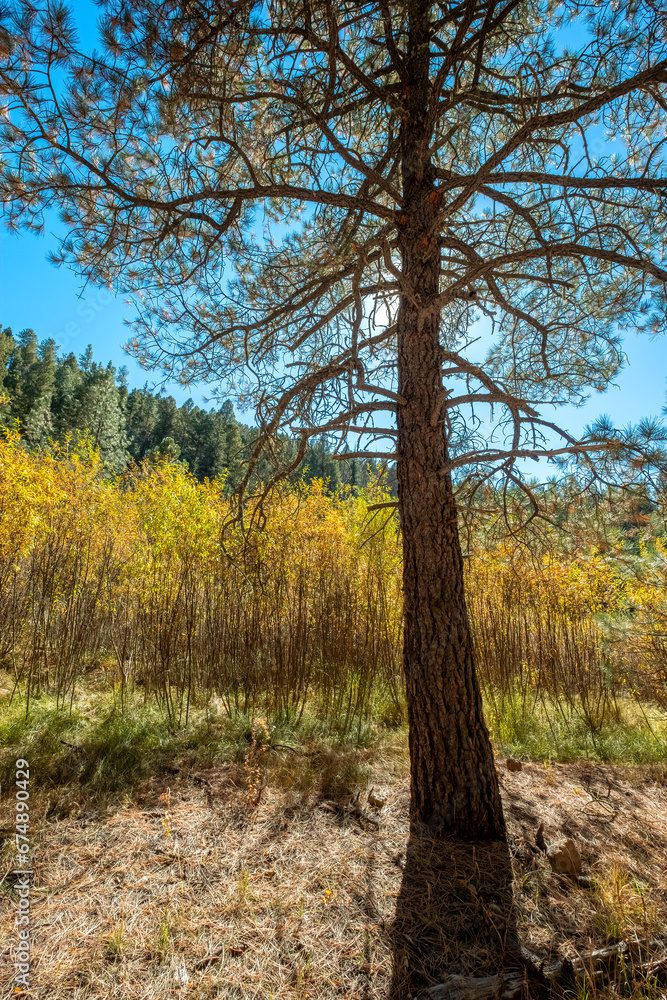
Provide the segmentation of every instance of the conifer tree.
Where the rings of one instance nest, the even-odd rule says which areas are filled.
[[[172,437],[167,436],[162,439],[159,444],[150,449],[147,454],[149,459],[173,462],[179,459],[181,452],[180,446],[175,441]]]
[[[80,439],[85,436],[94,449],[98,451],[103,463],[110,469],[117,472],[124,468],[128,460],[125,417],[117,384],[115,368],[110,363],[105,367],[92,360],[92,352],[89,348],[81,358],[80,379],[68,403],[67,416],[67,429],[75,431],[75,437]]]
[[[341,459],[395,455],[404,560],[404,655],[410,734],[413,821],[461,836],[492,838],[505,834],[498,785],[473,659],[465,597],[455,489],[473,490],[498,475],[536,501],[521,475],[521,458],[574,456],[591,469],[597,452],[638,457],[637,443],[603,422],[579,439],[554,422],[551,408],[605,388],[622,365],[621,329],[665,330],[665,109],[667,98],[667,37],[660,3],[603,4],[590,0],[464,0],[460,2],[308,0],[196,0],[104,0],[103,52],[79,54],[73,19],[61,5],[45,1],[5,7],[0,81],[10,104],[2,135],[5,165],[1,187],[10,226],[40,227],[44,209],[58,203],[70,230],[57,255],[92,280],[141,294],[134,349],[139,358],[183,379],[219,378],[255,409],[260,427],[246,478],[266,445],[289,433],[299,439],[293,467],[324,433]],[[471,346],[473,323],[488,318],[487,350]],[[489,407],[493,434],[477,414]],[[656,429],[641,429],[649,444]]]
[[[52,416],[56,439],[64,440],[68,432],[73,429],[73,422],[75,418],[76,408],[75,397],[84,377],[74,353],[70,353],[61,359],[56,369],[52,402]]]
[[[51,397],[54,387],[56,361],[55,344],[53,340],[48,340],[38,345],[37,336],[31,328],[21,332],[9,358],[4,384],[11,398],[14,416],[19,420],[23,428],[29,422],[36,427],[35,420],[39,423],[41,418],[31,416],[33,411],[43,413],[49,410]]]
[[[31,448],[45,448],[53,437],[53,428],[51,408],[51,395],[38,398],[33,404],[23,422],[23,436]]]
[[[10,426],[12,421],[11,410],[11,402],[5,382],[8,374],[8,365],[15,346],[11,328],[2,328],[0,325],[0,428]]]
[[[159,409],[160,401],[144,385],[144,389],[134,389],[128,393],[125,410],[126,414],[126,425],[129,438],[129,450],[133,458],[137,461],[141,461],[145,456],[158,442],[156,430],[159,419]]]
[[[2,328],[0,325],[0,385],[4,385],[4,382],[7,375],[7,366],[14,348],[14,339],[12,333],[11,328]]]
[[[339,488],[341,481],[339,465],[332,457],[327,448],[325,439],[322,437],[310,446],[304,460],[306,471],[305,477],[308,482],[316,478],[323,480],[329,490],[334,491]]]

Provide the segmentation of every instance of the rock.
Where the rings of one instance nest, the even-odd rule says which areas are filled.
[[[507,770],[513,772],[520,772],[523,768],[523,763],[519,760],[511,758],[507,758],[506,763]]]
[[[386,803],[386,796],[380,794],[376,794],[372,787],[368,794],[368,802],[370,806],[374,808],[381,809]]]
[[[547,849],[547,858],[553,871],[560,874],[566,874],[575,877],[580,874],[582,866],[581,858],[578,850],[573,840],[567,839],[549,845]]]

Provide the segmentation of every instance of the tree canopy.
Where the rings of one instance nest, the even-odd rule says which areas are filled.
[[[60,4],[12,4],[4,17],[4,89],[12,109],[2,137],[6,152],[3,189],[10,224],[41,226],[43,209],[57,203],[70,233],[57,254],[98,281],[142,293],[134,352],[186,380],[224,378],[266,421],[308,436],[366,428],[366,451],[379,436],[377,415],[396,410],[396,322],[399,298],[408,291],[401,263],[401,238],[407,229],[403,124],[409,117],[426,130],[425,160],[433,203],[428,240],[439,248],[439,293],[428,307],[441,315],[441,356],[447,388],[440,415],[449,422],[453,467],[492,462],[512,471],[517,456],[578,448],[575,440],[537,412],[541,404],[572,402],[607,386],[622,365],[621,328],[664,331],[664,89],[666,73],[664,19],[657,4],[471,2],[456,4],[179,2],[104,3],[103,50],[96,54],[78,54],[74,20]],[[485,313],[493,327],[485,363],[475,363],[466,347],[473,321]],[[479,435],[463,406],[493,406],[507,435]],[[423,46],[423,93],[408,78],[414,47]]]

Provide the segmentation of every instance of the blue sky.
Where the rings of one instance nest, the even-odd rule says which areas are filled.
[[[133,318],[134,309],[107,290],[84,285],[82,280],[69,269],[52,265],[46,258],[48,251],[57,249],[57,240],[46,225],[44,235],[0,233],[0,322],[3,327],[11,327],[15,335],[27,326],[33,328],[39,340],[53,338],[62,353],[74,352],[78,357],[91,343],[95,360],[102,363],[112,362],[117,367],[124,365],[128,368],[128,381],[131,389],[147,382],[151,385],[159,379],[159,374],[144,371],[121,347],[132,333],[123,321]],[[205,405],[206,388],[193,386],[186,390],[175,383],[165,383],[166,391],[182,403],[190,396],[198,405]]]
[[[122,345],[131,333],[123,321],[132,318],[134,309],[105,289],[83,288],[83,281],[65,267],[57,268],[46,260],[47,252],[56,248],[56,238],[47,229],[46,235],[0,233],[0,324],[11,327],[15,333],[26,327],[32,327],[40,340],[52,337],[63,352],[82,353],[88,344],[92,344],[95,360],[128,366],[130,387],[153,383],[157,376],[140,368],[137,362],[123,352]],[[560,421],[576,432],[601,413],[608,413],[617,425],[636,421],[642,417],[659,415],[665,401],[667,366],[667,342],[631,333],[624,342],[629,361],[614,385],[603,394],[595,394],[584,407],[560,409]],[[184,389],[174,383],[166,383],[166,390],[182,402],[190,396],[201,406],[208,392],[206,386]]]
[[[91,343],[95,360],[101,363],[112,362],[116,367],[127,366],[130,388],[161,382],[158,373],[145,372],[121,347],[131,333],[124,321],[133,319],[134,309],[105,289],[85,288],[82,280],[70,270],[50,264],[46,258],[48,252],[57,249],[57,235],[63,231],[55,216],[45,224],[45,235],[27,234],[10,234],[0,226],[0,325],[11,328],[15,334],[26,328],[33,328],[40,341],[52,337],[62,353],[74,352],[78,357]],[[99,10],[91,0],[78,0],[69,7],[74,9],[81,46],[89,50],[98,44],[97,25]],[[207,405],[204,398],[208,393],[205,386],[184,389],[176,383],[165,383],[166,392],[176,398],[180,404],[190,397],[199,405]]]
[[[0,323],[17,333],[25,327],[32,327],[40,340],[53,337],[61,351],[81,354],[90,343],[96,360],[127,366],[130,387],[154,383],[159,375],[145,371],[121,349],[130,332],[124,321],[133,318],[133,308],[106,290],[89,286],[84,289],[82,280],[66,268],[56,268],[47,261],[46,254],[58,246],[54,229],[59,228],[55,219],[42,237],[30,234],[13,235],[0,228]],[[558,422],[576,433],[601,413],[608,413],[617,426],[637,421],[642,417],[659,415],[665,402],[667,367],[667,343],[663,340],[651,340],[648,336],[630,334],[624,342],[628,360],[616,383],[603,394],[595,394],[583,407],[559,409]],[[81,42],[88,49],[95,45],[98,10],[90,0],[77,0],[75,7]],[[207,386],[192,386],[186,390],[174,383],[165,383],[165,389],[181,403],[191,396],[198,405],[206,405]]]

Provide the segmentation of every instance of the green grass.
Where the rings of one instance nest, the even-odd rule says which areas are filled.
[[[26,716],[24,704],[17,700],[10,706],[3,704],[0,714],[0,745],[4,747],[0,759],[0,773],[3,783],[11,780],[15,759],[21,756],[30,762],[32,785],[65,785],[76,781],[96,793],[104,794],[135,783],[150,773],[154,766],[167,763],[177,750],[177,742],[164,713],[154,706],[135,706],[122,714],[104,699],[89,697],[76,704],[72,712],[57,709],[53,698],[44,695],[31,701],[30,711]]]
[[[667,716],[652,706],[641,707],[632,699],[619,700],[604,722],[597,728],[590,727],[580,706],[545,699],[533,704],[528,700],[524,703],[518,694],[495,699],[495,704],[487,704],[486,717],[498,751],[516,757],[565,762],[586,759],[612,763],[659,764],[667,762]]]
[[[136,787],[147,778],[167,768],[204,768],[225,762],[235,762],[243,766],[252,744],[253,717],[241,713],[221,714],[204,705],[192,708],[189,725],[178,730],[158,704],[129,699],[121,712],[109,692],[83,690],[70,711],[56,708],[55,698],[45,694],[32,698],[27,716],[23,699],[0,701],[0,782],[12,783],[16,758],[23,757],[30,762],[32,787],[83,786],[91,797],[101,799],[110,794]],[[269,738],[261,757],[262,772],[303,792],[316,789],[334,795],[364,783],[371,773],[358,759],[367,750],[384,745],[389,735],[396,744],[396,733],[364,722],[347,729],[338,719],[322,719],[315,713],[305,712],[298,717],[292,712],[268,722]]]
[[[57,709],[54,697],[43,695],[33,698],[28,715],[21,699],[0,701],[0,782],[10,784],[18,756],[30,761],[32,787],[82,786],[93,799],[133,788],[151,776],[169,767],[202,768],[234,760],[242,769],[252,742],[253,717],[239,713],[228,716],[214,704],[193,706],[188,726],[178,730],[160,706],[130,698],[121,712],[109,691],[83,689],[71,711]],[[667,764],[667,717],[661,717],[655,707],[643,713],[634,700],[619,702],[605,723],[594,730],[586,722],[582,712],[555,701],[524,702],[517,694],[487,702],[486,715],[498,752],[522,758],[565,762],[581,759],[640,764]],[[377,721],[356,721],[352,728],[335,718],[322,719],[315,708],[298,715],[291,711],[268,721],[268,744],[259,756],[263,778],[305,793],[314,792],[336,797],[363,786],[371,779],[370,762],[388,754],[399,771],[407,773],[407,732],[397,716],[385,719],[386,705],[379,705]]]

